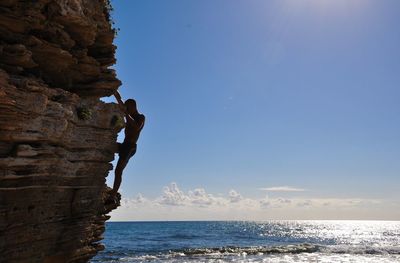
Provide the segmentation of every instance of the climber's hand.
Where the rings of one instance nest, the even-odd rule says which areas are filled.
[[[122,101],[121,96],[117,90],[116,92],[115,90],[114,95],[117,100],[119,106],[122,112],[125,112],[123,113],[128,114],[127,108],[124,102]]]

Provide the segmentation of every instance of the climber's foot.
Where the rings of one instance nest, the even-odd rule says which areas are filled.
[[[109,192],[110,197],[111,196],[116,196],[118,193],[118,191],[113,189]]]
[[[117,192],[119,191],[111,188],[109,188],[107,192],[108,192],[109,199],[110,198],[114,198],[118,196],[119,195],[121,195]]]
[[[114,205],[118,206],[120,202],[121,195],[116,191],[112,190],[114,189],[109,189],[107,192],[107,196],[105,200],[105,205],[109,205],[114,206]]]

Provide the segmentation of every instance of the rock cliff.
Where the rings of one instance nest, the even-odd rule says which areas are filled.
[[[119,205],[119,198],[110,198],[104,179],[112,168],[110,163],[115,156],[117,133],[123,128],[122,116],[116,104],[100,102],[100,97],[111,95],[120,85],[114,71],[108,67],[115,63],[113,39],[114,35],[109,16],[109,3],[105,0],[0,0],[0,262],[85,262],[103,248],[99,242],[105,229],[105,221],[109,218],[106,214]]]

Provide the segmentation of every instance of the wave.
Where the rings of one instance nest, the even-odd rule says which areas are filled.
[[[171,253],[175,253],[182,254],[189,256],[201,255],[212,254],[238,254],[257,255],[262,254],[285,253],[293,253],[291,254],[300,253],[311,253],[319,251],[319,246],[305,243],[303,244],[290,245],[280,246],[275,246],[269,247],[265,246],[247,247],[238,247],[232,246],[216,248],[191,248],[187,249],[170,251]]]
[[[383,247],[339,245],[327,246],[304,243],[300,244],[277,246],[265,246],[243,247],[237,247],[233,246],[214,248],[192,248],[177,250],[170,250],[168,254],[172,255],[185,256],[208,255],[222,254],[224,255],[233,254],[260,255],[261,254],[284,254],[313,253],[318,252],[336,254],[359,254],[376,255],[383,254],[400,255],[400,246]]]
[[[357,245],[359,246],[339,245],[335,245],[331,246],[321,246],[318,251],[321,252],[335,254],[355,254],[376,255],[400,255],[400,245],[398,246],[375,247],[373,246],[363,246]]]
[[[249,257],[262,258],[266,256],[272,256],[279,257],[285,255],[303,254],[306,255],[333,255],[342,254],[358,256],[363,256],[394,257],[400,260],[400,246],[392,247],[373,247],[363,246],[337,245],[327,246],[305,243],[298,244],[277,246],[265,246],[237,247],[233,246],[209,248],[191,248],[163,251],[154,251],[154,253],[140,254],[133,253],[133,255],[128,252],[115,254],[109,258],[120,259],[116,261],[108,261],[100,260],[97,262],[196,262],[200,261],[209,262],[205,259],[222,259],[220,260],[231,259],[226,262],[235,262],[238,257]]]

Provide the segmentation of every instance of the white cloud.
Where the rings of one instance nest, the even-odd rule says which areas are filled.
[[[287,186],[278,186],[274,187],[260,188],[260,190],[268,191],[273,192],[302,192],[307,190],[305,189],[299,188]]]
[[[388,211],[400,211],[400,206],[399,202],[388,202],[384,204],[382,200],[355,198],[316,198],[294,197],[290,198],[276,197],[251,198],[242,196],[238,191],[231,189],[228,193],[215,195],[207,192],[205,188],[196,188],[192,190],[184,191],[180,189],[176,183],[172,183],[164,187],[160,196],[155,198],[147,198],[140,194],[133,198],[123,198],[121,207],[112,212],[112,220],[256,220],[279,219],[360,219],[359,215],[373,217],[382,214],[381,207],[384,205],[391,207]],[[278,187],[278,189],[291,189],[293,192],[293,187]],[[400,216],[400,212],[393,212],[393,216]]]
[[[204,206],[208,206],[216,203],[216,199],[213,195],[209,194],[207,194],[205,190],[203,188],[199,188],[197,189],[192,190],[194,191],[189,191],[188,194],[187,198],[190,203],[195,205]]]
[[[298,207],[309,207],[313,205],[313,204],[311,200],[303,200],[296,203],[297,208]],[[324,202],[323,205],[325,204]]]
[[[139,193],[132,201],[139,204],[142,203],[146,202],[147,200],[143,197],[141,193]]]
[[[271,206],[271,202],[269,198],[268,197],[267,195],[266,197],[262,199],[259,201],[261,208],[267,208]]]
[[[168,186],[165,186],[163,190],[163,194],[161,198],[159,199],[158,203],[160,204],[178,206],[185,205],[187,200],[187,196],[179,189],[176,183],[172,183]]]
[[[215,206],[219,206],[223,205],[227,202],[225,198],[215,196],[206,192],[204,188],[197,188],[193,190],[190,190],[186,193],[180,190],[176,183],[171,183],[170,185],[163,188],[163,195],[160,197],[155,199],[155,202],[161,205],[180,206],[196,206],[200,207]]]
[[[238,192],[232,189],[232,190],[229,191],[229,199],[231,203],[235,203],[239,202],[244,199],[243,198]]]

